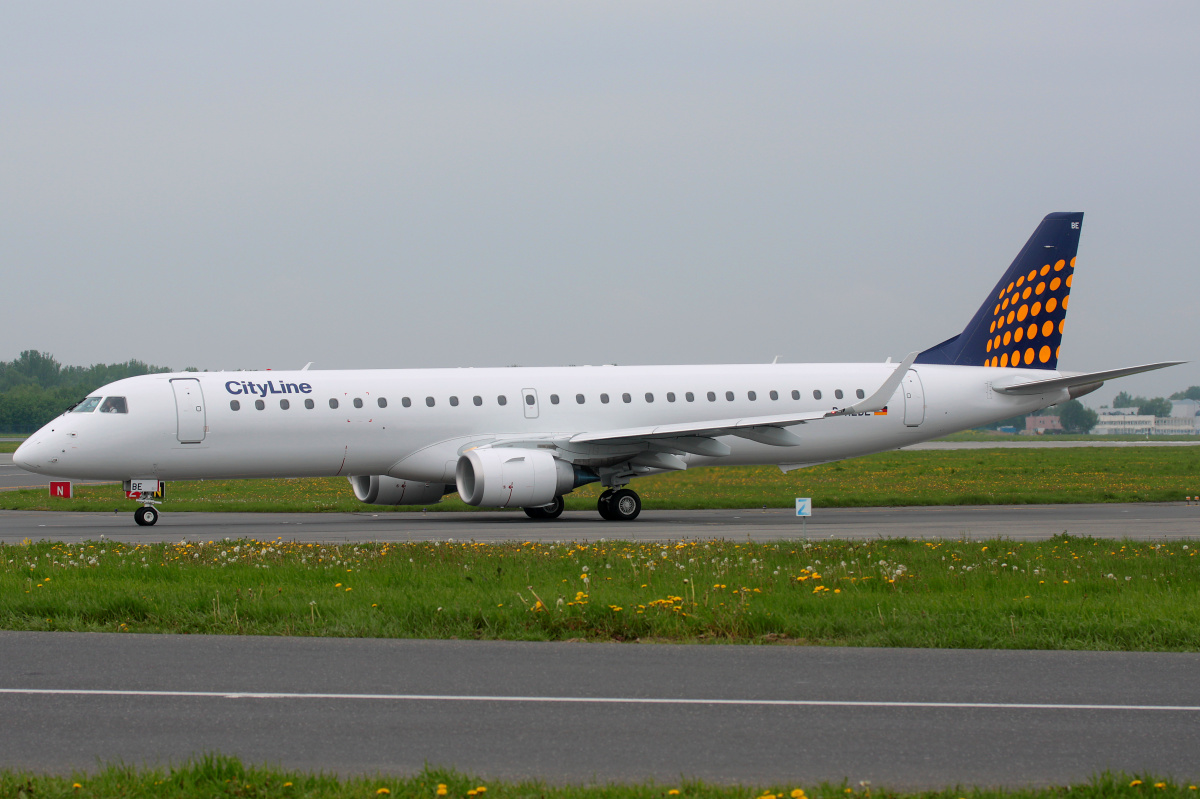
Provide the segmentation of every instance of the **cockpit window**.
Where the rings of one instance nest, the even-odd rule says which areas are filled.
[[[127,413],[126,397],[111,396],[105,399],[101,405],[99,410],[103,413],[119,413],[123,414]]]
[[[102,398],[100,397],[88,397],[82,401],[72,409],[72,412],[77,413],[84,413],[93,412],[101,402]]]

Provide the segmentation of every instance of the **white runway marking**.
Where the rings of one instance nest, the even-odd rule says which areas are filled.
[[[0,688],[0,694],[25,695],[257,699],[304,699],[451,702],[566,703],[589,704],[704,705],[807,707],[1040,710],[1123,711],[1167,711],[1200,712],[1200,706],[1037,703],[812,700],[732,699],[706,698],[583,697],[456,695],[404,694],[303,693],[289,692],[156,691],[144,690]]]

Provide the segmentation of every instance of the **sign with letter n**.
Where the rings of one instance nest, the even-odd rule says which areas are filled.
[[[50,497],[54,498],[72,498],[72,484],[68,481],[54,481],[49,484]]]

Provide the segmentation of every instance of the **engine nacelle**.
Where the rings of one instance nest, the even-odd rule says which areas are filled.
[[[471,505],[493,507],[535,507],[549,504],[556,496],[568,493],[578,486],[599,479],[591,471],[573,465],[557,458],[548,451],[517,448],[483,448],[469,451],[459,458],[456,468],[456,481],[458,492],[463,501]]]
[[[444,495],[455,490],[454,486],[439,482],[431,483],[401,479],[383,475],[348,476],[357,500],[368,504],[385,505],[426,505],[438,503]]]

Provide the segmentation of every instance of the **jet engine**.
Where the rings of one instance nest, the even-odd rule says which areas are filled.
[[[438,503],[444,495],[454,491],[456,487],[439,482],[431,483],[401,479],[383,475],[348,476],[357,499],[364,503],[380,505],[424,505]]]
[[[456,483],[460,497],[469,505],[495,507],[538,507],[550,503],[556,496],[568,493],[576,487],[597,480],[597,475],[589,469],[579,467],[557,458],[548,451],[517,448],[483,448],[469,451],[459,458],[456,468]]]

